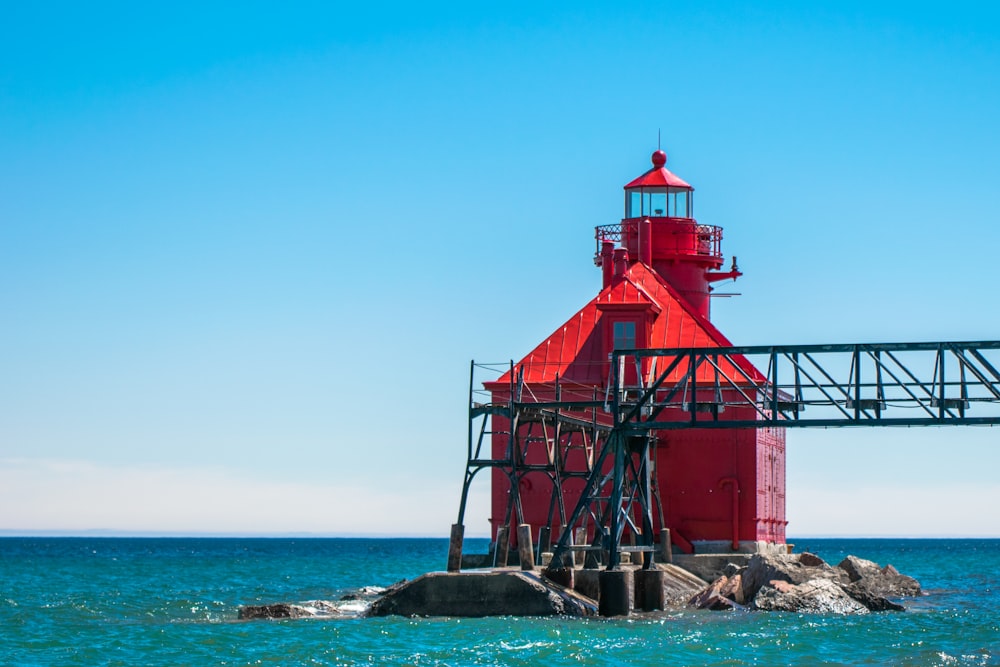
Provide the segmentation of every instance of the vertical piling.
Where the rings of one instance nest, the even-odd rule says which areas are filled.
[[[584,564],[585,569],[596,569],[600,567],[601,561],[600,555],[603,542],[603,533],[599,528],[595,534],[590,546],[591,547],[586,553]]]
[[[541,560],[541,554],[547,552],[551,551],[551,526],[544,526],[540,528],[537,549],[539,563]]]
[[[464,536],[464,524],[452,524],[451,528],[447,566],[447,571],[452,572],[456,572],[460,571],[462,562],[462,555]]]
[[[586,528],[580,527],[575,529],[574,534],[573,545],[586,545]],[[581,551],[574,551],[574,565],[579,566],[584,564],[585,560],[585,552]]]
[[[498,529],[496,540],[494,558],[494,563],[496,567],[506,567],[508,559],[509,539],[509,527],[505,525]]]
[[[575,564],[575,551],[569,550],[562,554],[560,566],[563,567],[573,568]],[[561,540],[563,536],[569,528],[566,524],[562,524],[561,526],[559,539]],[[571,539],[569,544],[573,545],[573,540]]]
[[[672,555],[672,549],[670,531],[667,527],[660,530],[661,544],[660,543],[661,553],[662,562],[667,563],[672,563],[673,560]]]
[[[665,579],[665,571],[658,569],[641,569],[633,571],[635,608],[645,611],[661,610],[665,608],[666,599],[664,583]]]
[[[519,524],[517,528],[518,551],[520,560],[520,566],[522,570],[533,570],[535,566],[530,524]]]
[[[632,571],[625,569],[602,570],[599,575],[599,585],[600,591],[599,610],[600,616],[627,616],[632,609],[633,587]]]

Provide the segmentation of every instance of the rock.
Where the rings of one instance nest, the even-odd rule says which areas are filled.
[[[798,557],[799,563],[804,566],[809,567],[821,567],[827,564],[820,557],[808,552],[802,552]]]
[[[722,569],[722,574],[730,578],[737,574],[743,570],[743,566],[738,565],[735,563],[727,563],[723,570]]]
[[[714,609],[717,599],[722,598],[721,589],[729,584],[729,577],[723,575],[703,589],[691,597],[688,602],[689,605],[699,609]]]
[[[357,611],[352,611],[342,607],[334,602],[323,600],[312,600],[296,604],[290,603],[278,603],[263,605],[248,605],[240,607],[238,614],[239,620],[270,619],[325,618],[358,615]]]
[[[299,605],[314,617],[320,617],[339,616],[345,613],[342,607],[336,603],[324,600],[313,600],[304,602]]]
[[[901,574],[891,565],[881,567],[872,561],[862,559],[852,556],[848,556],[836,566],[845,572],[851,583],[864,582],[862,588],[868,593],[880,597],[895,597],[918,596],[923,593],[918,582],[911,577]]]
[[[920,586],[913,578],[900,574],[893,566],[880,567],[874,562],[850,556],[835,568],[810,552],[797,555],[773,554],[755,554],[744,569],[727,568],[728,576],[721,576],[689,599],[689,604],[701,609],[733,609],[745,605],[758,610],[848,614],[860,614],[872,611],[903,611],[904,607],[886,598],[920,594]]]
[[[796,555],[784,554],[780,555],[756,554],[750,560],[746,568],[741,574],[742,599],[746,601],[753,600],[761,588],[774,580],[783,581],[793,584],[798,584],[818,579],[824,579],[836,582],[842,581],[843,572],[830,566],[813,554],[802,554]],[[806,556],[804,563],[802,556]]]
[[[732,577],[722,576],[690,598],[688,604],[696,608],[716,611],[742,609],[743,605],[735,597],[740,594],[740,575],[736,574]]]
[[[868,580],[861,580],[842,585],[843,590],[849,595],[871,611],[905,611],[904,607],[887,599],[883,596],[872,590],[867,584]]]
[[[698,603],[697,608],[713,611],[733,611],[743,609],[743,606],[738,604],[732,600],[717,593],[713,593]]]
[[[848,555],[836,566],[847,573],[850,582],[856,582],[866,577],[870,577],[878,574],[879,566],[872,561],[863,559]]]
[[[315,616],[316,614],[311,612],[303,606],[294,604],[282,603],[263,605],[256,606],[252,605],[243,606],[239,609],[238,618],[242,620],[261,619],[294,619]]]
[[[916,579],[900,573],[890,563],[880,570],[882,585],[885,586],[883,595],[891,597],[919,596],[924,594],[919,583]]]
[[[745,604],[745,600],[742,593],[742,575],[738,573],[730,577],[728,582],[719,590],[719,594],[741,605]]]
[[[773,580],[759,589],[752,603],[753,609],[773,611],[848,614],[868,614],[869,609],[846,593],[838,583],[828,578],[818,578],[795,584],[780,580]]]

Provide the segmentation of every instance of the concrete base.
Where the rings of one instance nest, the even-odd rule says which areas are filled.
[[[685,604],[694,595],[704,588],[705,583],[701,578],[682,568],[672,564],[657,566],[665,572],[664,585],[664,597],[668,605]]]
[[[587,616],[600,614],[606,616],[625,616],[635,610],[648,611],[682,605],[704,587],[704,581],[675,565],[658,565],[647,571],[628,566],[615,570],[560,568],[550,572],[551,580],[537,573],[510,568],[499,568],[471,571],[430,573],[391,589],[371,605],[368,615],[441,616],[474,617],[505,615],[525,616],[554,615]]]
[[[562,587],[576,590],[575,581],[575,575],[576,571],[572,568],[568,567],[561,567],[559,568],[547,569],[543,571],[543,576],[548,580]]]
[[[788,552],[788,545],[757,541],[740,542],[740,551],[732,552],[730,542],[703,541],[693,543],[697,552],[693,555],[673,553],[673,563],[694,574],[706,582],[711,583],[726,572],[730,565],[741,567],[745,566],[754,554],[783,555]]]
[[[369,612],[369,616],[385,616],[389,615],[478,617],[507,615],[526,616],[594,616],[598,611],[594,601],[542,578],[536,573],[513,570],[493,570],[474,572],[440,572],[427,574],[393,589],[374,602]]]
[[[739,541],[737,550],[733,550],[731,541],[725,540],[718,540],[712,541],[702,540],[691,542],[696,555],[704,554],[708,555],[731,554],[729,553],[779,555],[787,553],[787,546],[783,543],[775,543],[763,541]]]
[[[657,565],[651,570],[643,570],[631,568],[623,568],[633,572],[634,583],[633,590],[635,609],[643,609],[653,603],[662,601],[662,606],[653,608],[665,608],[671,606],[683,606],[695,594],[704,588],[705,582],[698,577],[674,565]],[[600,577],[603,570],[589,569],[579,569],[574,571],[574,588],[576,592],[600,603],[601,598]],[[647,581],[642,584],[645,588],[641,594],[639,580],[644,577],[650,577],[655,583]],[[660,574],[643,574],[643,572],[656,572]]]
[[[634,606],[636,610],[648,611],[661,610],[665,608],[665,587],[666,575],[665,571],[658,569],[638,569],[633,572],[634,586]]]
[[[590,598],[599,602],[600,596],[599,575],[602,570],[594,569],[580,569],[575,571],[574,576],[574,589],[580,594]]]
[[[737,567],[744,567],[749,561],[751,554],[704,554],[688,555],[674,554],[674,564],[693,574],[705,582],[710,583],[722,576],[731,564]]]
[[[493,558],[493,554],[469,554],[467,553],[462,555],[461,566],[462,569],[479,569],[492,567]]]
[[[632,611],[634,598],[632,570],[620,569],[618,570],[602,570],[599,574],[599,586],[600,590],[599,611],[601,616],[626,616]]]

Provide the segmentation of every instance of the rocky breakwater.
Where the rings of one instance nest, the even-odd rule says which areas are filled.
[[[355,618],[365,615],[375,599],[387,594],[406,583],[405,579],[388,588],[373,586],[367,586],[347,592],[337,600],[313,600],[296,603],[277,603],[241,606],[238,611],[238,620],[270,619],[275,620],[312,618]]]
[[[698,608],[717,610],[738,609],[847,614],[864,614],[876,611],[903,611],[905,607],[889,599],[922,595],[920,585],[915,579],[901,574],[891,565],[882,566],[850,555],[835,567],[810,553],[790,555],[754,555],[745,567],[732,566],[729,571],[690,599],[689,604]]]

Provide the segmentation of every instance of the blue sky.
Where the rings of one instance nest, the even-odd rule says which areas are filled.
[[[177,3],[154,8],[127,3],[23,3],[5,9],[0,42],[0,530],[445,535],[456,511],[465,447],[468,362],[519,358],[594,295],[601,277],[592,264],[593,227],[621,218],[621,186],[645,170],[659,130],[671,169],[696,187],[696,217],[725,228],[724,253],[737,255],[745,275],[732,288],[743,296],[714,302],[713,321],[737,344],[996,339],[1000,336],[993,263],[1000,240],[1000,10],[991,3],[820,3],[566,3],[438,4],[240,3]],[[1000,516],[981,508],[1000,506],[1000,432],[992,429],[803,430],[788,434],[789,534],[1000,535]],[[479,491],[468,531],[482,535],[487,527]]]

